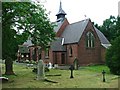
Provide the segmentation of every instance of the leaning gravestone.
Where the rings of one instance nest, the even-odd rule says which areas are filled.
[[[12,58],[8,57],[7,58],[5,61],[5,74],[8,75],[14,75],[15,73],[13,71],[13,62]]]
[[[43,60],[39,60],[38,62],[37,69],[37,80],[44,80],[45,79],[44,68],[44,64]]]
[[[78,60],[75,56],[74,65],[74,69],[77,70],[78,70]]]

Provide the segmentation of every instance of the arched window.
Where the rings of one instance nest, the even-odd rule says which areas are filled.
[[[73,51],[72,53],[72,47],[70,45],[69,50],[69,56],[72,56]]]
[[[88,32],[86,35],[86,47],[89,48],[93,48],[94,46],[94,41],[95,43],[94,39],[95,41],[94,36],[91,32]]]

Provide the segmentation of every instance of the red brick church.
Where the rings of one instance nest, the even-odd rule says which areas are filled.
[[[110,45],[109,41],[107,39],[92,23],[90,19],[86,19],[81,21],[70,24],[65,16],[66,14],[62,8],[61,1],[60,3],[59,11],[56,15],[57,17],[57,21],[55,22],[56,26],[54,29],[54,30],[56,33],[56,40],[50,44],[50,47],[45,51],[43,50],[40,55],[41,55],[40,58],[46,62],[51,62],[52,64],[65,65],[70,65],[74,63],[75,58],[77,58],[78,65],[98,64],[106,62],[105,61],[105,54],[106,50]]]
[[[66,14],[62,8],[61,4],[60,2],[59,12],[55,15],[57,16],[57,20],[56,25],[57,25],[54,29],[54,30],[56,33],[56,40],[53,42],[52,42],[50,47],[47,53],[49,53],[49,54],[45,54],[43,50],[42,55],[42,57],[41,57],[44,61],[46,60],[54,64],[58,64],[59,65],[63,64],[67,65],[73,64],[73,63],[76,57],[79,65],[83,65],[92,64],[104,63],[105,59],[105,55],[106,47],[107,49],[109,45],[110,47],[110,44],[108,40],[106,38],[92,23],[90,19],[86,19],[81,21],[70,24],[65,16]],[[45,56],[47,55],[47,57]]]

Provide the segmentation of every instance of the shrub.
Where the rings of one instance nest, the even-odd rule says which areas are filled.
[[[109,68],[110,68],[110,72],[117,75],[120,75],[120,35],[119,37],[115,39],[112,43],[112,46],[107,50],[106,57],[106,63]]]
[[[45,67],[45,72],[49,72],[49,68],[47,67]]]

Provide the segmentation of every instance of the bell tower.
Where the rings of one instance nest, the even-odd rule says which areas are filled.
[[[62,21],[60,20],[64,20],[66,14],[64,10],[62,8],[62,4],[60,0],[60,4],[58,13],[56,14],[57,18],[57,22]]]

